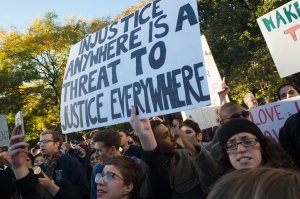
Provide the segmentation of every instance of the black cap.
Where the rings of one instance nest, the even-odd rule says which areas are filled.
[[[219,139],[221,147],[224,148],[224,147],[227,142],[229,138],[239,133],[244,132],[250,133],[256,136],[258,139],[259,140],[264,136],[261,130],[252,122],[246,119],[242,118],[234,118],[236,119],[232,119],[221,126],[219,130],[220,140]]]

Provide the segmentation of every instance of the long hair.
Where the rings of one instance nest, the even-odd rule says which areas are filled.
[[[277,168],[284,168],[295,169],[297,168],[294,163],[292,159],[283,149],[280,145],[276,143],[273,139],[267,136],[264,136],[259,139],[259,141],[261,148],[262,162],[261,166],[267,166]],[[221,171],[219,172],[222,174],[226,173],[227,171],[235,169],[232,166],[227,153],[225,149],[223,148],[222,147],[221,155],[219,159],[218,160],[219,167]]]

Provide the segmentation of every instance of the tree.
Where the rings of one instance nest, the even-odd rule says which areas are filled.
[[[28,139],[37,137],[39,130],[46,128],[60,130],[60,100],[63,77],[64,70],[68,59],[70,46],[78,42],[90,33],[103,27],[110,23],[109,17],[104,20],[98,19],[94,19],[89,23],[83,20],[71,18],[64,24],[57,23],[57,15],[54,13],[46,13],[44,18],[35,20],[28,30],[24,34],[16,31],[9,32],[1,31],[0,60],[0,82],[2,86],[0,89],[0,106],[2,113],[8,115],[11,127],[13,122],[13,115],[20,110],[24,112],[26,124],[25,128]]]
[[[274,1],[264,1],[256,0],[250,1],[244,0],[240,1],[228,0],[202,0],[198,2],[199,15],[201,26],[201,32],[206,36],[211,49],[217,64],[222,75],[227,76],[229,81],[228,83],[231,88],[231,98],[237,102],[242,103],[243,96],[248,92],[256,92],[257,97],[267,98],[275,100],[276,90],[280,84],[290,79],[281,79],[278,74],[275,66],[263,37],[256,21],[257,18],[288,2],[288,0]]]

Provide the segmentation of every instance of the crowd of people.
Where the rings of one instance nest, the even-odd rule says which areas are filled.
[[[210,141],[205,140],[202,132],[198,124],[190,119],[183,121],[179,118],[174,118],[170,124],[158,117],[140,120],[137,116],[135,107],[131,107],[131,131],[124,129],[119,131],[109,128],[97,129],[85,134],[82,141],[77,139],[71,139],[68,143],[64,142],[59,132],[48,130],[43,131],[36,146],[32,147],[26,142],[24,134],[20,134],[20,126],[14,127],[7,150],[1,149],[0,183],[1,191],[1,198],[46,199],[50,198],[95,199],[151,199],[168,198],[177,199],[186,198],[190,199],[199,198],[300,198],[300,111],[286,121],[279,134],[280,145],[270,137],[265,136],[258,126],[249,120],[249,111],[244,107],[234,102],[224,102],[219,111],[219,118],[220,124]],[[283,100],[300,95],[300,91],[295,85],[285,84],[278,89],[278,99]],[[244,98],[245,105],[250,109],[259,105],[257,100],[253,94],[249,93]],[[226,95],[229,89],[224,83],[222,95]]]

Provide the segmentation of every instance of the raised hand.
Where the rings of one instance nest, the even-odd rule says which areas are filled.
[[[226,82],[227,78],[225,77],[224,76],[222,82],[221,86],[221,90],[218,92],[221,103],[221,105],[225,103],[226,103],[226,96],[230,90],[229,86],[226,84]]]
[[[155,149],[157,145],[156,141],[154,137],[153,133],[149,119],[143,119],[141,120],[137,118],[136,111],[136,109],[133,105],[131,111],[131,116],[130,123],[132,127],[139,137],[143,150],[147,151],[151,151]]]
[[[21,134],[18,134],[19,130],[20,130],[20,126],[16,126],[18,127],[15,127],[12,133],[12,135],[9,142],[9,146],[8,149],[11,160],[12,168],[17,168],[26,166],[26,162],[29,144],[27,143],[25,139],[25,135]]]

